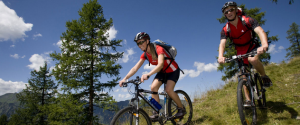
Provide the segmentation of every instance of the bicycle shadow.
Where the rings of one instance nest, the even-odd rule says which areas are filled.
[[[288,117],[280,116],[282,117],[276,117],[273,119],[280,120],[285,120],[295,118],[293,117],[298,116],[298,112],[293,108],[287,106],[289,105],[285,105],[287,104],[283,102],[276,102],[268,101],[267,104],[267,108],[259,109],[259,107],[257,111],[258,115],[258,124],[264,124],[269,123],[268,113],[270,112],[273,113],[281,113],[285,111],[289,112],[290,116]]]

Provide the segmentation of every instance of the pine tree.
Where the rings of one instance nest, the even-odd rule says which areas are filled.
[[[12,120],[10,120],[11,123],[15,123],[17,124],[21,123],[30,124],[38,124],[43,125],[48,123],[44,122],[47,120],[47,114],[41,110],[50,103],[52,103],[50,100],[52,97],[53,99],[56,92],[57,86],[51,78],[52,76],[53,75],[49,74],[49,69],[47,69],[47,63],[45,62],[43,67],[40,67],[40,69],[38,72],[37,70],[31,71],[31,77],[28,81],[28,84],[26,84],[26,88],[16,95],[17,98],[20,102],[20,108],[17,109],[15,114],[12,115]]]
[[[224,72],[224,76],[223,74],[222,79],[224,81],[228,79],[233,77],[239,71],[238,68],[237,64],[234,62],[229,62],[231,63],[220,64],[218,68],[218,71]],[[266,21],[266,20],[261,19],[265,16],[265,12],[258,12],[262,9],[258,8],[250,9],[245,8],[245,5],[243,4],[239,6],[239,7],[243,9],[243,13],[244,11],[248,17],[249,16],[257,20],[260,26],[264,25]],[[235,49],[234,46],[229,38],[228,37],[226,44],[225,50],[224,53],[224,57],[229,57],[237,54]],[[271,57],[269,53],[264,53],[259,56],[259,58],[262,62],[264,64],[268,64],[270,60]],[[269,35],[268,35],[270,31],[267,31],[266,33],[268,37],[268,41],[269,45],[270,43],[278,41],[278,36],[273,36],[269,37]],[[221,18],[217,19],[221,24],[223,24],[227,23],[227,21],[224,15]],[[260,44],[261,42],[257,34],[256,35],[256,36],[259,41]]]
[[[90,0],[88,3],[84,4],[82,9],[78,12],[80,17],[78,20],[73,20],[66,23],[67,31],[62,33],[61,40],[62,40],[61,53],[57,53],[55,52],[49,55],[55,60],[58,61],[53,72],[54,75],[60,84],[62,83],[64,92],[73,90],[73,96],[74,98],[88,101],[88,106],[84,110],[86,116],[87,124],[92,124],[96,117],[93,117],[93,105],[100,103],[100,108],[104,107],[107,109],[112,108],[107,105],[115,102],[113,98],[108,95],[97,94],[111,89],[117,85],[117,81],[120,79],[119,74],[119,69],[121,69],[121,65],[115,63],[117,60],[122,57],[122,53],[116,51],[116,47],[120,47],[122,40],[109,40],[107,32],[113,25],[113,19],[105,20],[102,7],[96,0]],[[110,81],[104,81],[102,78],[106,76],[113,79]]]
[[[57,93],[56,98],[53,98],[51,99],[53,103],[50,104],[43,108],[42,112],[43,111],[48,115],[47,119],[47,123],[53,125],[58,125],[62,124],[71,125],[75,125],[84,124],[85,115],[83,111],[83,109],[86,103],[82,103],[80,99],[77,98],[77,100],[70,92],[66,92],[61,94],[59,93]]]
[[[0,117],[0,125],[7,125],[8,122],[7,117],[5,114],[2,114]]]
[[[293,22],[291,26],[290,24],[290,28],[287,32],[288,36],[286,37],[290,42],[292,45],[288,48],[285,50],[289,53],[286,54],[286,58],[290,58],[289,59],[300,55],[300,40],[299,25],[297,25],[294,21],[294,24]]]

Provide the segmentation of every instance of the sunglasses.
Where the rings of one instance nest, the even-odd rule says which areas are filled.
[[[232,8],[224,12],[224,14],[228,14],[228,12],[232,12],[236,9],[234,8]]]
[[[143,44],[143,43],[147,41],[141,41],[137,43],[138,46]]]

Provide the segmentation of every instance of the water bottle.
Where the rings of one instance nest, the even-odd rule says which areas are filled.
[[[151,97],[153,96],[149,96],[149,100],[151,104],[152,103],[159,111],[162,107],[154,98]]]

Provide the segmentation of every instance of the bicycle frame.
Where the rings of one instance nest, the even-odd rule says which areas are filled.
[[[159,93],[158,92],[148,91],[150,90],[139,89],[139,84],[134,84],[135,86],[135,97],[130,100],[130,104],[134,106],[136,106],[136,110],[137,112],[139,108],[139,100],[140,102],[139,97],[140,97],[153,109],[161,116],[164,116],[166,118],[168,117],[167,108],[166,102],[169,97],[165,91],[166,85],[165,83],[164,86],[164,91]],[[162,114],[160,114],[158,109],[142,94],[142,92],[147,93],[153,94],[164,95],[164,113]],[[136,125],[138,125],[139,120],[139,116],[138,112],[135,114],[136,120]],[[134,104],[131,103],[135,101],[136,99],[136,103]]]

